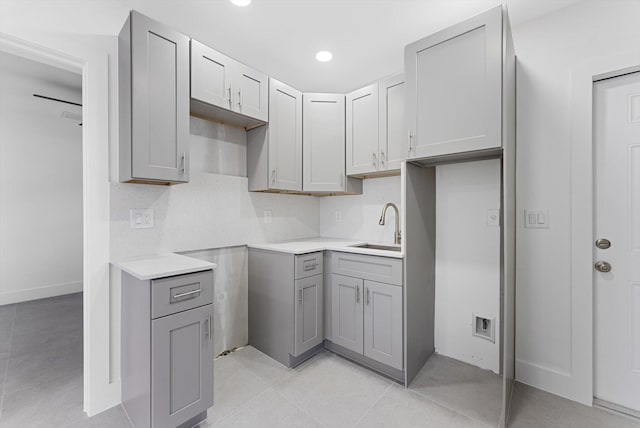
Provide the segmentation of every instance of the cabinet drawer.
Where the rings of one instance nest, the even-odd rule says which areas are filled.
[[[295,279],[299,279],[323,273],[323,252],[316,252],[314,253],[304,254],[295,256]]]
[[[402,259],[365,255],[350,253],[333,252],[331,255],[331,272],[337,274],[401,286],[403,281],[403,266]]]
[[[152,318],[156,318],[168,315],[204,305],[209,304],[213,302],[213,270],[158,279],[151,281]]]

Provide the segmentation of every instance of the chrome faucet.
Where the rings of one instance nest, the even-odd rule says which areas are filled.
[[[386,203],[383,208],[381,216],[379,220],[379,225],[385,225],[385,219],[387,208],[392,207],[395,211],[395,223],[394,244],[401,245],[401,233],[399,227],[399,212],[398,208],[395,204],[391,203]]]

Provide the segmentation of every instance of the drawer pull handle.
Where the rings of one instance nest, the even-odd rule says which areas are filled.
[[[177,294],[172,297],[172,300],[179,299],[185,297],[190,296],[201,293],[201,289],[196,289],[198,290],[195,290],[187,292]]]
[[[310,271],[315,269],[318,265],[318,263],[313,263],[315,264],[305,264],[304,267],[304,271]]]

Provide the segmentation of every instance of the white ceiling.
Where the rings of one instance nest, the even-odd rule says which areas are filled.
[[[237,59],[263,71],[303,91],[346,92],[403,69],[403,50],[407,44],[489,8],[502,2],[495,0],[254,0],[250,6],[243,8],[231,5],[228,0],[200,1],[181,1],[179,7],[173,1],[161,1],[162,7],[145,0],[123,0],[124,3],[144,13],[154,14],[163,21],[171,19],[191,36]],[[575,3],[580,0],[509,0],[507,4],[514,25]],[[330,63],[318,63],[314,57],[317,50],[329,50],[335,55]]]
[[[239,8],[223,0],[1,0],[0,30],[25,27],[69,33],[116,35],[131,8],[171,26],[251,66],[304,91],[343,92],[352,90],[402,69],[404,45],[498,4],[500,0],[254,0],[249,7]],[[605,1],[601,0],[506,0],[513,26],[581,1]],[[335,56],[332,62],[319,64],[313,57],[318,50],[331,50]]]

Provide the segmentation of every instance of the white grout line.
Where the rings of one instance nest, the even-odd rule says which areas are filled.
[[[5,390],[8,376],[9,368],[9,364],[11,355],[13,335],[14,331],[16,314],[17,310],[17,305],[14,304],[13,309],[13,316],[11,322],[11,326],[9,338],[9,348],[7,356],[7,365],[5,370],[4,377],[2,385],[2,389],[0,392],[0,418],[2,417],[4,397]]]
[[[213,425],[216,425],[221,423],[234,416],[251,404],[252,402],[268,392],[275,392],[272,387],[268,387],[268,388],[261,392],[251,397],[234,409],[232,410],[226,415],[215,422],[215,423],[207,420],[205,420]],[[215,408],[215,401],[214,406]]]
[[[275,387],[281,384],[286,380],[298,375],[303,371],[313,366],[322,360],[328,357],[325,353],[327,351],[321,351],[298,366],[289,370],[285,366],[281,366],[290,371],[278,381],[275,381],[273,385],[269,385],[269,388],[263,392],[265,392],[270,390],[279,396],[285,401],[294,407],[324,428],[327,426],[310,414],[295,403],[286,398],[285,396],[275,389]],[[233,359],[255,376],[259,378],[259,377],[248,365],[244,364],[238,359]],[[225,420],[256,397],[256,396],[233,411],[222,419],[221,420]],[[266,357],[272,359],[266,355],[255,349]],[[277,364],[281,364],[274,360]],[[268,383],[263,380],[263,382]]]
[[[312,415],[308,412],[295,403],[290,400],[278,391],[274,389],[274,392],[277,394],[288,403],[310,418],[321,426],[326,428],[327,426]]]
[[[388,386],[382,394],[376,399],[372,405],[367,408],[356,422],[353,427],[357,427],[360,422],[370,413],[373,409],[384,397],[390,389],[394,386],[394,382],[390,382],[389,386]]]
[[[406,390],[423,398],[442,407],[466,418],[470,419],[483,425],[487,427],[492,427],[485,422],[467,414],[463,413],[458,409],[455,409],[445,403],[439,401],[431,397],[426,396],[418,391],[409,389],[407,388]],[[500,422],[498,421],[500,420],[496,421],[496,425]],[[498,418],[499,420],[499,415]]]

